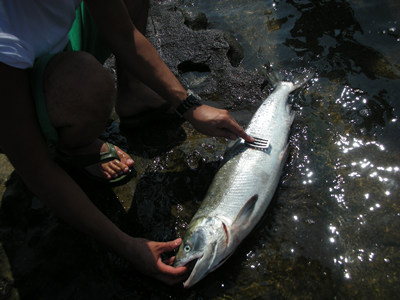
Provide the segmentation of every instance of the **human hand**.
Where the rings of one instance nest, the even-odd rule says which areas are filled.
[[[182,241],[180,238],[169,242],[157,242],[151,241],[141,238],[130,238],[126,248],[126,257],[138,271],[146,275],[161,281],[169,285],[177,284],[182,282],[189,276],[188,272],[188,268],[184,266],[176,268],[171,265],[176,257],[170,257],[167,261],[163,262],[161,258],[161,254],[173,251],[175,249],[180,245]]]
[[[251,136],[247,135],[243,129],[232,117],[227,110],[215,108],[207,105],[203,105],[190,109],[184,113],[184,117],[193,125],[195,129],[202,133],[206,134],[210,136],[223,137],[234,140],[240,137],[249,142],[253,142],[254,140]]]

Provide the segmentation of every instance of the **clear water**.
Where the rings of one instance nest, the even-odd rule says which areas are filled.
[[[214,290],[213,296],[251,299],[270,298],[392,298],[399,292],[400,248],[399,235],[400,215],[400,154],[399,150],[400,72],[400,1],[240,1],[184,1],[189,9],[206,12],[211,27],[231,31],[244,48],[245,53],[242,65],[250,69],[261,69],[267,64],[278,70],[301,66],[316,68],[316,73],[312,83],[296,101],[297,116],[293,127],[289,159],[281,186],[263,222],[233,258],[198,286],[200,296],[208,289]]]

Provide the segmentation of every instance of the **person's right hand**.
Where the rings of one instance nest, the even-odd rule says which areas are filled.
[[[180,238],[169,242],[157,242],[151,241],[141,238],[135,238],[131,237],[128,242],[125,255],[128,260],[132,263],[136,270],[146,275],[161,281],[169,285],[177,284],[182,282],[190,275],[186,266],[176,268],[172,266],[175,257],[170,257],[168,261],[163,262],[161,258],[161,254],[170,252],[179,247],[182,241]]]
[[[193,125],[195,129],[204,134],[211,136],[220,137],[224,137],[229,139],[234,140],[240,137],[249,142],[253,142],[254,140],[251,136],[247,135],[243,129],[232,117],[227,110],[215,108],[207,105],[202,105],[191,109],[190,109],[184,113],[184,117]]]

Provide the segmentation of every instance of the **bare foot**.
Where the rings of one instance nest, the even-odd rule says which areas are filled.
[[[130,156],[118,147],[114,145],[114,146],[120,159],[121,160],[115,159],[101,163],[94,164],[89,166],[84,169],[92,175],[109,180],[114,179],[125,174],[129,173],[134,164],[134,162]],[[96,153],[101,153],[109,151],[107,144],[99,139],[89,145],[78,149],[66,151],[62,150],[62,152],[66,153],[72,157],[75,155],[82,155]]]
[[[125,174],[129,173],[134,164],[134,162],[130,156],[118,147],[114,145],[120,160],[115,159],[107,162],[87,167],[86,170],[93,175],[109,180],[110,179],[114,179]],[[99,153],[108,151],[107,146],[104,142]]]

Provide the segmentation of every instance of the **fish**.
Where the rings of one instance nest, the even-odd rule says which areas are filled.
[[[268,149],[262,149],[239,139],[227,146],[221,166],[218,170],[199,208],[191,220],[184,235],[183,240],[176,254],[174,262],[175,267],[189,265],[194,266],[187,280],[183,283],[185,288],[189,288],[196,284],[208,274],[222,265],[234,252],[239,245],[260,221],[272,199],[280,180],[281,174],[287,158],[289,132],[295,116],[288,101],[290,94],[310,79],[311,73],[303,72],[302,76],[288,81],[276,80],[277,76],[269,76],[274,85],[274,90],[262,103],[251,119],[246,129],[247,135],[268,140],[269,144]]]

